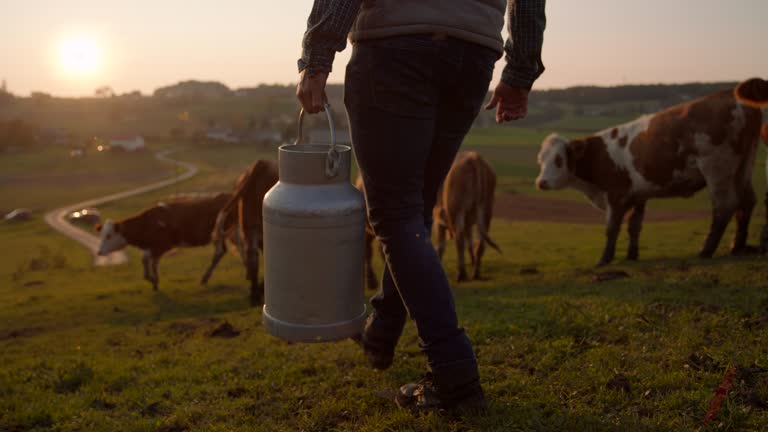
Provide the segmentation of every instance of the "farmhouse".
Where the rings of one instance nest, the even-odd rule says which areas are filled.
[[[109,140],[109,144],[110,148],[114,150],[117,149],[126,151],[131,152],[143,150],[145,147],[145,142],[143,137],[138,135],[130,136],[114,137]]]

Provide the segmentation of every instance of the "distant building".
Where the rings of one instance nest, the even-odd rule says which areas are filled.
[[[109,145],[112,150],[118,149],[130,152],[139,151],[145,149],[145,139],[141,136],[136,135],[132,136],[114,137],[109,140]]]

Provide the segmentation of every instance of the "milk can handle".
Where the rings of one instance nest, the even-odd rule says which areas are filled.
[[[324,108],[328,121],[329,125],[331,141],[330,149],[327,154],[326,159],[325,173],[328,178],[333,178],[337,176],[340,166],[340,156],[337,149],[335,129],[330,104],[325,103]],[[303,121],[305,114],[304,108],[302,108],[299,115],[298,126],[298,135],[294,145],[302,144],[303,139]]]

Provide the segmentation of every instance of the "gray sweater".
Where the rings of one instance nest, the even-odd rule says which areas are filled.
[[[345,48],[348,35],[352,43],[359,40],[397,35],[427,33],[441,33],[480,44],[506,54],[506,63],[501,80],[510,85],[529,89],[544,70],[541,55],[544,29],[546,25],[545,6],[546,0],[314,0],[302,44],[302,57],[298,60],[299,71],[307,69],[310,73],[321,72],[330,72],[335,54]],[[510,38],[502,43],[501,31],[503,26],[505,3],[508,13]]]
[[[503,29],[506,0],[364,0],[349,36],[351,42],[367,39],[419,33],[441,33],[488,47],[502,54],[503,50],[503,40],[500,33]]]

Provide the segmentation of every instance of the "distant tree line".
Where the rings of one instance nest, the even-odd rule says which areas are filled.
[[[738,83],[734,82],[720,82],[718,83],[697,83],[664,85],[660,84],[654,85],[627,85],[611,87],[583,86],[552,90],[537,90],[532,93],[531,99],[541,103],[565,103],[577,105],[598,105],[622,102],[645,101],[658,101],[665,105],[669,102],[674,103],[706,95],[727,88],[732,88]]]
[[[204,141],[208,132],[213,128],[228,129],[239,135],[257,137],[261,133],[278,132],[283,141],[292,141],[296,138],[298,106],[294,85],[260,85],[255,87],[231,89],[220,82],[190,80],[159,88],[150,95],[143,95],[137,91],[119,94],[107,84],[96,88],[91,98],[59,98],[43,92],[35,92],[24,98],[0,90],[0,148],[27,148],[34,144],[35,126],[14,119],[20,116],[46,130],[61,129],[67,132],[89,135],[135,133],[147,136],[169,137],[174,140]],[[569,117],[627,116],[650,112],[726,88],[732,88],[736,82],[694,83],[674,85],[630,85],[611,87],[583,86],[551,90],[534,90],[530,97],[531,104],[526,118],[515,123],[516,127],[535,127]],[[336,114],[335,121],[338,129],[347,129],[343,104],[343,85],[329,84],[326,92]],[[61,123],[47,124],[53,111],[90,113],[88,118],[77,122],[75,127]],[[327,128],[325,115],[306,117],[305,131]],[[476,126],[484,127],[494,124],[493,111],[483,111],[474,122]],[[48,142],[43,135],[42,142]]]

